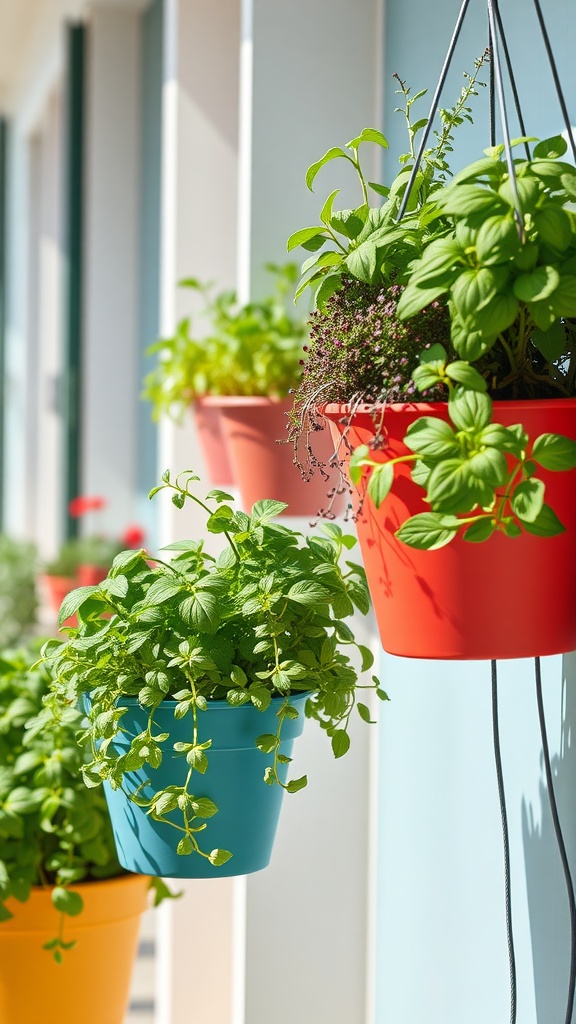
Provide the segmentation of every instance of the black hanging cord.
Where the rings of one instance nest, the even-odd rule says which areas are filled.
[[[516,966],[513,934],[511,896],[509,835],[502,766],[499,730],[498,709],[498,693],[497,664],[496,660],[491,660],[493,740],[503,839],[506,924],[509,965],[510,999],[510,1024],[516,1024],[517,1005]]]
[[[572,1019],[576,981],[576,904],[573,883],[564,840],[559,818],[554,789],[543,702],[540,658],[536,657],[535,664],[536,692],[545,772],[549,802],[556,839],[564,873],[568,897],[570,916],[571,942],[570,971],[567,1006],[565,1024],[572,1024]]]
[[[569,142],[574,160],[576,161],[576,143],[572,129],[569,115],[560,81],[556,63],[553,54],[547,29],[544,20],[539,0],[533,0],[550,66],[559,103],[562,113]]]
[[[463,0],[446,56],[431,104],[427,124],[424,130],[417,155],[403,197],[397,217],[397,222],[402,219],[418,172],[436,113],[438,109],[441,94],[450,66],[460,32],[470,0]]]
[[[524,138],[527,134],[520,105],[520,101],[508,45],[502,21],[498,3],[495,3],[495,10],[496,20],[498,27],[499,33],[506,64],[510,86],[514,102],[515,109],[521,134]],[[526,157],[529,161],[531,157],[528,142],[524,142],[524,146]]]

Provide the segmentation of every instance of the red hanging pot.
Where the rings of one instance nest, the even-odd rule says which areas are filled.
[[[393,535],[407,517],[430,510],[422,489],[411,480],[409,464],[399,464],[390,494],[378,510],[366,497],[356,524],[366,572],[384,649],[394,655],[435,659],[483,659],[533,657],[576,650],[576,587],[573,574],[576,563],[576,472],[538,471],[546,486],[546,499],[567,529],[562,535],[541,538],[524,532],[518,538],[508,538],[499,533],[482,543],[470,543],[458,537],[440,550],[422,551],[408,547]],[[376,433],[375,423],[383,423],[380,432],[385,437],[385,450],[372,453],[375,460],[411,454],[402,441],[409,425],[423,414],[448,419],[446,403],[390,405],[373,415],[364,406],[352,416],[349,428],[344,425],[351,407],[331,404],[321,410],[341,435],[345,431],[351,448],[370,443]],[[520,422],[533,440],[542,433],[560,433],[576,440],[576,398],[533,401],[494,402],[493,420],[508,426]],[[352,495],[356,510],[366,487],[367,475]]]
[[[222,428],[226,439],[234,473],[244,509],[249,511],[255,502],[264,498],[286,502],[288,506],[285,514],[295,516],[316,516],[321,509],[326,510],[329,504],[329,493],[335,484],[322,476],[317,468],[308,481],[303,480],[299,469],[294,463],[294,451],[291,443],[277,443],[278,439],[287,438],[287,415],[293,404],[291,399],[279,400],[263,397],[232,397],[224,396],[219,398]],[[329,430],[322,430],[313,435],[312,443],[315,456],[323,463],[327,463],[334,449]],[[336,500],[339,505],[332,510],[336,512],[343,506],[340,495]]]

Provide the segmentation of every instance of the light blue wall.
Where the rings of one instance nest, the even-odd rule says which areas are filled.
[[[450,663],[417,661],[383,656],[383,679],[392,700],[381,715],[376,990],[376,1024],[497,1024],[508,1020],[508,964],[505,929],[502,842],[493,754],[489,663]],[[512,894],[518,973],[518,1024],[564,1024],[568,980],[569,928],[565,891],[547,803],[534,688],[532,661],[500,662],[501,737],[511,842]],[[397,155],[405,149],[402,118],[394,114],[393,72],[408,80],[414,91],[427,85],[432,93],[460,5],[459,0],[438,0],[433,5],[417,0],[387,0],[385,90],[385,131],[392,145],[384,171],[388,181],[395,174]],[[544,692],[560,813],[572,865],[576,867],[576,817],[574,806],[576,699],[576,656],[543,660]],[[532,5],[528,0],[509,0],[501,5],[529,133],[544,137],[563,128],[538,36]],[[576,7],[571,0],[542,0],[572,117],[576,122],[576,63],[572,55],[576,30]],[[451,106],[461,87],[463,73],[486,46],[486,3],[473,0],[442,105]],[[476,102],[475,127],[462,129],[456,149],[454,168],[476,157],[489,142],[486,89]],[[546,579],[533,581],[535,586],[546,587]],[[427,114],[428,96],[421,112]]]

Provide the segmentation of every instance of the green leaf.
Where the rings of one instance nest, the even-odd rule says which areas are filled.
[[[477,369],[465,361],[459,360],[448,364],[446,368],[446,375],[455,382],[461,384],[468,389],[483,392],[487,391],[487,383],[484,377],[479,373]]]
[[[213,801],[206,797],[201,797],[199,798],[194,798],[192,802],[192,807],[196,816],[204,819],[208,819],[218,813],[218,807]]]
[[[307,786],[307,776],[303,776],[297,779],[293,779],[288,782],[285,788],[288,793],[295,793],[301,790]]]
[[[373,469],[368,481],[367,492],[377,509],[382,503],[388,495],[393,484],[394,478],[394,465],[390,462],[385,462],[380,464]]]
[[[286,595],[287,598],[300,604],[307,606],[313,606],[317,604],[321,604],[327,601],[329,594],[325,587],[312,581],[301,581],[292,585]]]
[[[518,484],[515,489],[511,497],[511,506],[516,516],[524,522],[535,522],[540,514],[544,503],[545,486],[543,481],[533,477]]]
[[[541,537],[554,536],[563,533],[566,529],[550,506],[544,504],[539,514],[535,520],[531,521],[523,521],[523,525],[525,530],[530,533]]]
[[[514,282],[513,288],[515,296],[523,302],[536,302],[550,297],[557,287],[560,281],[560,277],[556,269],[551,266],[541,266],[528,273],[518,276]]]
[[[184,581],[170,576],[161,576],[153,582],[146,593],[146,602],[149,606],[163,603],[178,594],[183,593],[187,593]]]
[[[462,524],[455,516],[430,512],[416,515],[407,520],[396,533],[396,537],[409,546],[422,550],[435,550],[444,546],[454,538]]]
[[[320,244],[318,248],[326,241],[328,235],[325,229],[318,226],[301,229],[290,236],[287,243],[287,252],[312,241],[320,240]]]
[[[512,259],[518,253],[521,243],[516,223],[509,213],[505,216],[497,216],[489,217],[482,223],[476,238],[476,250],[479,261],[485,266],[504,263]]]
[[[496,527],[493,519],[488,516],[482,516],[469,526],[463,533],[463,539],[475,543],[483,542],[491,537],[495,531]]]
[[[339,758],[345,755],[348,751],[350,747],[350,739],[347,732],[342,729],[338,729],[333,733],[331,740],[331,744],[333,752],[335,758]]]
[[[470,458],[468,463],[471,471],[477,478],[494,488],[504,486],[508,478],[508,467],[505,455],[498,449],[491,447],[485,449],[476,453]]]
[[[407,319],[419,312],[448,290],[450,282],[431,287],[420,286],[416,283],[410,282],[403,291],[397,306],[397,314],[400,320]]]
[[[452,184],[436,194],[434,198],[445,214],[468,217],[477,213],[482,213],[487,217],[495,215],[508,213],[508,205],[492,191],[479,185],[462,183]]]
[[[451,279],[450,271],[457,265],[462,263],[464,258],[463,250],[460,244],[452,239],[440,238],[427,244],[419,261],[415,265],[410,276],[411,281],[417,282],[421,286],[434,286],[440,284],[449,284]]]
[[[337,158],[342,157],[349,160],[350,158],[341,148],[333,147],[326,152],[322,158],[311,165],[308,169],[306,175],[306,184],[310,191],[313,191],[312,186],[318,171],[327,163]]]
[[[72,891],[61,886],[55,886],[52,890],[51,897],[54,907],[61,912],[71,916],[76,916],[82,912],[84,904],[82,897],[79,893]]]
[[[252,525],[262,524],[270,521],[279,515],[288,508],[287,503],[270,499],[265,499],[256,502],[251,511]]]
[[[541,435],[535,440],[530,458],[548,470],[561,471],[572,469],[576,466],[576,442],[570,438],[560,435],[548,433]]]
[[[440,459],[448,457],[455,457],[459,455],[460,448],[453,429],[450,424],[439,418],[423,416],[416,420],[408,427],[405,438],[405,444],[411,450],[422,455],[427,459]]]
[[[267,687],[254,684],[250,688],[249,693],[251,702],[259,711],[264,712],[270,705],[272,697],[270,690]]]
[[[75,614],[87,599],[99,593],[99,589],[96,585],[95,586],[81,587],[74,590],[67,594],[62,603],[58,615],[58,624],[61,626],[65,620]]]
[[[335,197],[340,193],[340,189],[336,189],[329,195],[324,204],[320,216],[320,220],[329,227],[332,215],[332,210]]]
[[[564,155],[567,150],[567,144],[562,135],[557,135],[541,141],[534,147],[533,156],[536,159],[549,159],[554,160]]]
[[[534,223],[540,240],[550,249],[559,253],[565,251],[574,240],[574,232],[573,223],[569,212],[553,203],[548,203],[534,213]]]
[[[186,834],[179,842],[176,850],[177,854],[183,856],[188,855],[194,852],[195,848],[191,838]]]
[[[332,294],[334,294],[341,286],[342,279],[341,274],[332,273],[325,275],[315,295],[315,304],[318,309],[322,309]]]
[[[372,721],[370,710],[364,703],[358,702],[356,706],[359,714],[363,721],[369,724],[374,724],[373,719]]]
[[[360,135],[356,137],[346,144],[347,148],[351,148],[357,150],[358,146],[363,142],[372,142],[386,149],[388,148],[388,142],[384,135],[379,130],[372,128],[364,128]]]
[[[217,867],[222,866],[232,857],[232,853],[223,849],[213,849],[209,856],[209,860],[212,865]]]
[[[267,754],[275,750],[279,743],[277,736],[273,734],[263,734],[256,738],[256,745],[258,749]]]
[[[205,590],[198,590],[186,600],[186,616],[182,613],[193,629],[198,632],[211,634],[216,631],[220,623],[220,611],[218,597],[209,591]],[[182,609],[185,602],[183,602],[181,608]]]
[[[492,414],[492,402],[488,395],[479,391],[474,391],[458,386],[449,398],[449,413],[453,422],[458,429],[473,432],[479,431],[490,422]]]

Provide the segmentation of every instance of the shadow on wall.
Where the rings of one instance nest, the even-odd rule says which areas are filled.
[[[542,753],[540,759],[539,808],[522,802],[522,824],[537,1017],[538,1024],[564,1024],[570,967],[570,921],[566,887],[549,805]],[[574,811],[574,781],[576,777],[576,746],[574,738],[576,729],[576,652],[563,657],[562,710],[560,752],[552,757],[552,770],[559,817],[573,878],[576,870],[576,815]],[[547,724],[550,742],[554,744],[553,723],[548,716]]]

